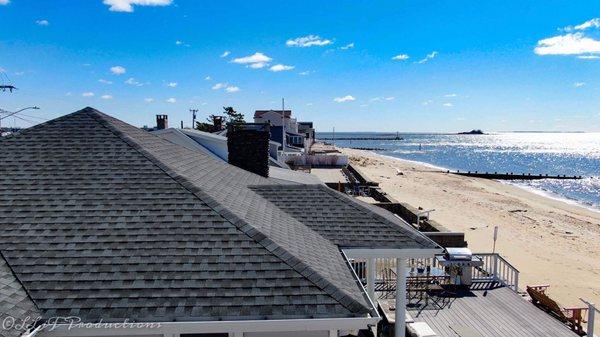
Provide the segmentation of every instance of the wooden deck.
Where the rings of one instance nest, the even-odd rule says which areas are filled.
[[[445,304],[438,306],[431,304],[427,308],[417,307],[413,308],[409,307],[408,310],[415,322],[425,322],[441,337],[504,337],[508,336],[537,337],[549,336],[558,337],[573,337],[578,336],[562,323],[536,307],[508,288],[504,287],[486,287],[489,289],[473,290],[460,294],[456,297],[446,299]]]

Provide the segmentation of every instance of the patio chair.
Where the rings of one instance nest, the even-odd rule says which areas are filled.
[[[582,323],[586,323],[582,316],[587,309],[586,307],[580,307],[568,308],[560,306],[557,302],[553,300],[547,295],[546,291],[549,285],[534,285],[532,286],[527,286],[527,292],[531,298],[532,303],[544,309],[555,316],[560,320],[570,326],[572,330],[579,334],[583,333]]]

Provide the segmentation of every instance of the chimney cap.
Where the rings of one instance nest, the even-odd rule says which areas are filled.
[[[227,123],[227,127],[228,131],[241,131],[243,130],[248,131],[252,131],[269,132],[270,130],[270,125],[267,123]]]

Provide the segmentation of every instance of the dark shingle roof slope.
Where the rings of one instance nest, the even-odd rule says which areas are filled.
[[[346,196],[322,185],[288,185],[286,186],[252,186],[251,188],[263,197],[301,222],[342,248],[359,248],[370,247],[374,248],[433,249],[438,248],[432,241],[411,229],[406,228],[400,220],[387,217],[374,210],[367,205],[351,200]]]
[[[34,324],[40,314],[33,301],[29,296],[19,281],[14,275],[12,271],[2,255],[0,253],[0,324],[2,324],[2,329],[0,329],[0,337],[14,337],[21,336],[30,325]]]
[[[337,246],[248,188],[249,185],[270,185],[274,182],[174,144],[87,107],[76,113],[47,122],[0,141],[2,159],[0,166],[0,249],[14,272],[45,317],[75,315],[86,321],[131,319],[142,321],[340,317],[366,316],[371,309]]]

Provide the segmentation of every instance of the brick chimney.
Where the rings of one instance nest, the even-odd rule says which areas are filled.
[[[269,151],[270,129],[268,124],[249,123],[245,124],[234,124],[228,123],[227,128],[228,162],[233,165],[248,171],[255,173],[264,177],[268,177],[269,169]]]
[[[213,132],[220,131],[223,129],[223,116],[213,116]]]
[[[157,129],[160,130],[168,128],[168,115],[156,115],[156,121]]]

